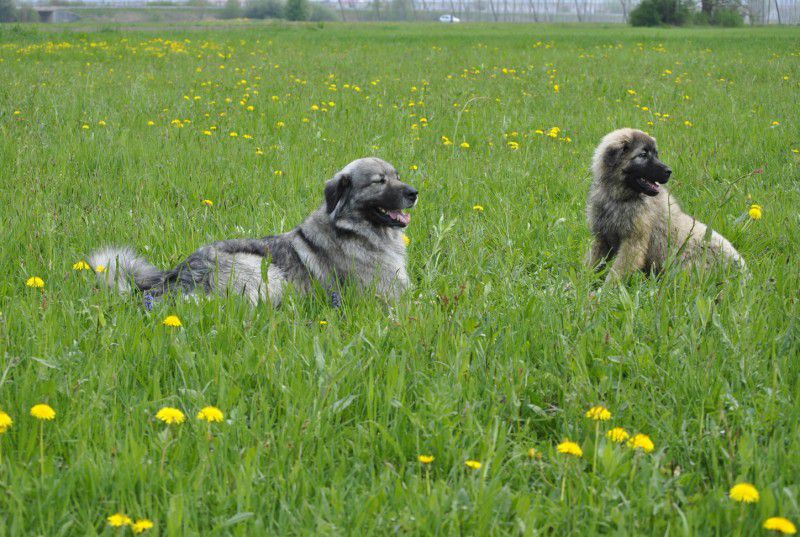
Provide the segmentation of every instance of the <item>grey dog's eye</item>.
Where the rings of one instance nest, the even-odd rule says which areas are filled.
[[[647,158],[647,152],[643,152],[639,155],[637,155],[641,158]]]
[[[377,180],[373,182],[375,183],[384,184],[386,183],[386,179],[385,175],[380,175],[380,178]]]

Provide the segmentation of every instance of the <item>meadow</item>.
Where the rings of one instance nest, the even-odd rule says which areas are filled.
[[[213,535],[594,535],[760,535],[766,518],[780,516],[800,523],[800,265],[800,127],[800,31],[796,28],[638,30],[616,26],[263,24],[244,27],[89,29],[0,26],[0,407],[14,422],[0,433],[0,535]],[[204,243],[223,238],[254,237],[289,230],[322,202],[323,183],[353,158],[374,155],[389,160],[421,194],[407,233],[412,290],[393,306],[348,290],[339,310],[321,293],[291,297],[280,309],[253,308],[237,297],[160,304],[147,313],[139,298],[114,295],[98,287],[91,272],[72,268],[99,244],[131,244],[161,267],[171,267]],[[622,125],[641,128],[658,138],[661,158],[675,169],[670,188],[685,210],[726,235],[746,259],[752,274],[671,270],[656,280],[640,277],[598,290],[603,280],[581,264],[591,241],[584,214],[592,151],[603,134]],[[746,481],[759,491],[759,502],[737,503],[729,489]],[[650,438],[633,447],[605,436],[615,427]],[[164,407],[180,409],[186,421],[168,425],[155,416]],[[223,412],[223,422],[200,421],[196,414],[209,405]],[[49,404],[56,418],[42,421],[29,414],[36,404]],[[585,417],[594,405],[608,409],[608,421]],[[567,439],[581,447],[581,456],[557,450]],[[154,525],[127,527],[116,513]],[[170,314],[180,318],[180,328],[163,324]]]

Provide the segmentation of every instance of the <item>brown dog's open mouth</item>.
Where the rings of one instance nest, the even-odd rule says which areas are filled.
[[[641,177],[636,180],[638,185],[644,193],[650,196],[656,196],[660,191],[660,184],[654,181]]]
[[[377,206],[376,211],[386,220],[388,224],[402,227],[406,227],[410,223],[411,215],[400,210],[388,210]]]

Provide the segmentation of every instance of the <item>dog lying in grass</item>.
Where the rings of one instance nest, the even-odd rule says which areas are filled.
[[[145,294],[148,302],[172,293],[184,295],[230,292],[245,296],[254,304],[268,300],[272,305],[279,306],[287,283],[306,293],[317,282],[333,293],[341,284],[351,280],[363,289],[374,287],[383,298],[394,299],[410,284],[406,269],[406,248],[403,231],[410,221],[410,215],[403,211],[417,204],[418,191],[401,181],[397,171],[391,164],[376,158],[365,158],[351,162],[326,183],[324,204],[288,233],[257,239],[236,239],[220,241],[201,247],[172,270],[160,270],[127,247],[108,247],[90,254],[89,263],[100,281],[126,293],[137,290]],[[263,264],[268,265],[265,279],[262,274]]]

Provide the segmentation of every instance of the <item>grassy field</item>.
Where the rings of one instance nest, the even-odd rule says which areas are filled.
[[[234,29],[80,32],[32,27],[0,28],[0,312],[0,406],[15,422],[0,437],[0,535],[130,535],[132,528],[112,529],[106,518],[117,512],[154,521],[149,535],[359,535],[364,534],[511,535],[757,535],[768,516],[800,521],[800,292],[800,128],[800,29],[788,28],[728,30],[639,30],[609,26],[266,25]],[[291,298],[281,309],[252,308],[236,297],[159,305],[147,314],[138,300],[109,294],[72,266],[98,245],[127,242],[166,268],[210,240],[287,231],[322,202],[322,183],[353,158],[372,155],[390,160],[422,194],[409,228],[409,270],[415,287],[393,308],[348,291],[338,311],[321,295]],[[662,158],[675,169],[670,185],[686,211],[716,226],[745,256],[753,276],[673,271],[658,279],[640,278],[594,293],[602,281],[580,264],[591,240],[584,217],[591,153],[603,134],[622,125],[643,128],[658,138]],[[635,450],[604,438],[613,426],[650,436],[654,451]],[[728,489],[744,481],[760,490],[760,502],[746,505],[729,499]],[[163,406],[185,411],[185,423],[168,426],[154,417]],[[206,404],[220,408],[226,421],[209,424],[195,418]],[[28,411],[39,402],[53,407],[55,420],[38,422]],[[555,446],[568,439],[582,446],[583,458],[559,453]],[[595,404],[609,408],[611,421],[593,421],[584,415]],[[764,207],[761,220],[746,216],[752,202]],[[182,329],[162,325],[167,315],[180,316]],[[43,279],[43,289],[25,286],[34,275]]]

